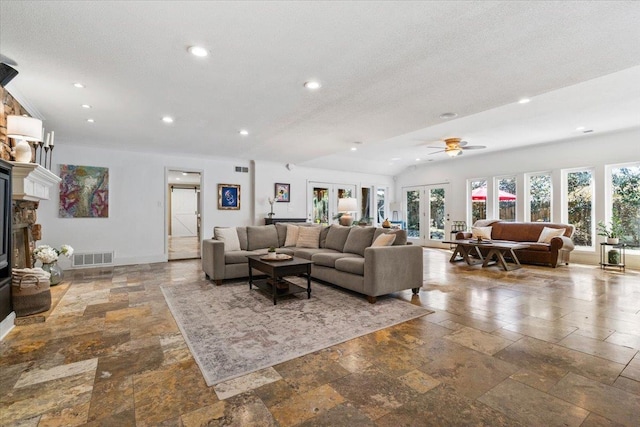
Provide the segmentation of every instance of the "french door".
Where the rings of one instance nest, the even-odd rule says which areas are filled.
[[[337,213],[338,199],[348,197],[357,198],[356,185],[350,184],[339,184],[315,182],[308,182],[308,217],[313,223],[328,224],[335,222],[333,219]],[[357,213],[354,213],[354,220],[357,220]]]
[[[435,184],[433,185],[407,187],[403,188],[404,199],[405,225],[407,232],[408,240],[417,245],[428,246],[440,246],[443,240],[447,240],[449,236],[447,235],[448,229],[449,214],[446,202],[446,197],[449,192],[449,184]]]

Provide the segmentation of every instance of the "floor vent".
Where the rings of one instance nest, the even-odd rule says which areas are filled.
[[[244,167],[236,166],[235,168],[235,172],[247,173],[249,172],[249,168],[248,167]]]
[[[84,253],[86,254],[78,253],[74,254],[72,264],[73,267],[84,267],[88,266],[109,265],[113,265],[113,252],[106,252],[102,253]]]

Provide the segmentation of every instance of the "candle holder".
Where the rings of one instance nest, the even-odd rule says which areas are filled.
[[[47,160],[48,154],[51,148],[46,146],[44,147],[45,153],[44,165],[45,169],[50,169],[47,166]]]
[[[35,158],[38,163],[38,164],[42,165],[42,155],[44,142],[42,141],[40,141],[36,143],[38,144],[34,144],[36,150],[35,157]],[[38,160],[37,161],[38,150],[40,153],[40,159]]]
[[[50,151],[49,156],[49,168],[47,169],[51,170],[52,164],[52,158],[54,147],[55,146],[51,145],[49,147]]]

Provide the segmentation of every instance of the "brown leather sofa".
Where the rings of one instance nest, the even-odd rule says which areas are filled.
[[[571,238],[575,230],[573,225],[567,224],[540,222],[507,222],[496,220],[484,220],[473,225],[476,226],[491,226],[491,241],[529,243],[529,248],[516,250],[516,255],[521,263],[550,265],[555,268],[560,262],[568,265],[570,258],[570,252],[575,248]],[[550,243],[539,243],[538,239],[544,227],[565,229],[564,235],[552,238]],[[460,232],[456,234],[456,239],[469,239],[473,236],[471,232]],[[483,256],[487,254],[489,249],[481,248]]]

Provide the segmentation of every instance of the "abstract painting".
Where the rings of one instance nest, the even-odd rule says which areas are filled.
[[[109,168],[99,167],[68,165],[60,165],[60,175],[61,179],[60,186],[59,218],[108,218],[109,196]]]
[[[290,202],[290,184],[282,183],[276,183],[275,186],[275,198],[276,202],[286,202],[286,203]]]
[[[227,210],[240,210],[240,185],[230,184],[218,184],[218,209]]]

